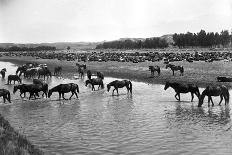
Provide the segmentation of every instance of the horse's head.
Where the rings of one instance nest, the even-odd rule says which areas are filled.
[[[203,103],[204,98],[205,96],[204,95],[200,95],[199,98],[198,107],[201,107]]]
[[[167,64],[166,67],[166,69],[171,65]]]
[[[111,87],[108,83],[107,85],[107,89],[108,93]]]
[[[170,84],[169,82],[166,82],[164,89],[165,90],[167,90],[169,88]]]
[[[86,88],[88,84],[91,83],[90,80],[86,80],[85,83]]]
[[[52,91],[50,89],[48,92],[48,97],[49,99],[52,94]]]
[[[14,95],[16,92],[19,88],[19,86],[17,84],[15,87],[14,85],[13,91]]]

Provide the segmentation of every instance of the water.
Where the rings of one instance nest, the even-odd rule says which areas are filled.
[[[84,154],[176,154],[232,154],[232,141],[231,137],[232,133],[230,106],[217,106],[208,108],[205,102],[202,108],[197,108],[197,100],[195,97],[194,102],[190,102],[190,94],[181,95],[181,102],[177,102],[174,97],[174,92],[171,88],[164,92],[164,85],[150,85],[133,81],[133,96],[128,95],[125,88],[119,90],[120,96],[111,96],[112,91],[101,90],[93,92],[90,87],[84,87],[84,80],[77,79],[70,80],[53,77],[52,79],[47,81],[49,84],[49,88],[61,83],[76,82],[80,88],[79,100],[74,97],[71,101],[58,101],[58,94],[54,93],[50,99],[41,98],[36,100],[20,99],[18,92],[12,95],[13,103],[7,104],[0,103],[0,113],[21,133],[27,136],[30,141],[37,145],[47,154],[69,155]],[[15,72],[16,68],[13,64],[0,62],[0,69],[7,66],[7,72],[6,77]],[[5,85],[6,81],[0,80],[1,87],[8,89],[12,92],[13,85]],[[113,78],[105,78],[105,84],[113,80]],[[213,99],[217,104],[220,100],[215,97]],[[31,80],[23,80],[24,83],[31,83]],[[65,94],[66,98],[71,94]]]

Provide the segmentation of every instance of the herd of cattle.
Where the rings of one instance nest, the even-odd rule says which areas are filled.
[[[203,61],[210,62],[223,60],[226,61],[230,61],[232,58],[232,53],[228,50],[226,51],[219,51],[197,52],[199,51],[185,52],[172,52],[158,51],[136,52],[120,52],[116,51],[114,52],[110,52],[104,51],[106,52],[99,51],[87,52],[75,53],[77,52],[52,51],[30,52],[6,52],[1,54],[0,57],[1,55],[12,56],[30,56],[42,59],[54,59],[72,61],[78,60],[79,61],[93,61],[104,62],[111,61],[126,62],[130,62],[137,63],[147,61],[151,61],[153,62],[162,60],[166,62],[166,63],[176,61],[181,61],[185,60],[189,62],[198,61]]]

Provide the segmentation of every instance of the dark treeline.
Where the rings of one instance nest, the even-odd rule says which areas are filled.
[[[117,41],[105,42],[96,46],[97,49],[111,49],[109,48],[116,49],[132,49],[149,48],[163,48],[168,47],[168,44],[165,39],[161,39],[161,38],[156,37],[154,38],[148,38],[143,41],[142,40],[134,41],[133,41],[129,39],[122,41]]]
[[[227,47],[231,41],[232,37],[229,33],[229,31],[228,30],[224,30],[219,34],[218,32],[214,33],[215,32],[209,32],[207,33],[203,30],[202,30],[198,33],[194,33],[188,32],[184,34],[183,33],[177,34],[175,33],[173,36],[174,45],[178,46],[179,48],[192,47],[210,47],[208,48],[217,47],[221,47],[219,46]]]
[[[25,47],[11,46],[13,47],[5,48],[0,48],[0,51],[37,51],[52,50],[56,50],[56,47],[46,46],[31,47]]]

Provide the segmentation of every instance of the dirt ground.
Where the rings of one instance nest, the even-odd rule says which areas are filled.
[[[108,62],[86,62],[87,69],[92,71],[94,74],[98,71],[103,72],[105,76],[107,76],[124,79],[128,79],[147,83],[154,84],[164,84],[168,81],[174,81],[184,83],[194,83],[201,87],[205,87],[208,85],[215,85],[224,84],[230,88],[232,87],[232,83],[228,82],[217,82],[216,77],[219,76],[225,76],[232,77],[232,62],[215,61],[210,63],[209,62],[197,61],[190,63],[186,61],[176,62],[172,62],[173,64],[180,65],[184,66],[184,76],[181,76],[178,70],[173,77],[171,70],[165,68],[163,61],[157,62],[143,62],[139,63],[125,62],[116,62],[110,61]],[[63,67],[62,76],[67,78],[71,78],[75,75],[78,75],[77,68],[74,64],[78,61],[62,61],[54,59],[38,59],[31,57],[8,57],[4,56],[0,57],[0,61],[12,62],[17,65],[21,65],[30,62],[36,62],[42,64],[46,63],[49,69],[53,72],[55,67],[59,65]],[[147,67],[150,65],[157,65],[161,67],[161,75],[159,76],[155,72],[155,77],[151,78],[151,74]],[[85,62],[77,62],[83,64]]]

